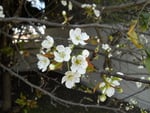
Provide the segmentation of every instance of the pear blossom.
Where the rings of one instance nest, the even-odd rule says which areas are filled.
[[[47,37],[46,35],[46,39],[42,41],[41,46],[42,44],[42,48],[49,49],[47,50],[52,49],[50,48],[54,45],[54,41],[53,37],[52,37],[48,35]]]
[[[62,79],[61,83],[63,84],[65,81],[65,86],[70,89],[71,88],[75,86],[75,83],[79,83],[80,81],[80,79],[81,75],[79,73],[70,71],[67,71],[65,74],[65,75]]]
[[[71,1],[69,1],[68,8],[70,10],[72,10],[73,6]]]
[[[143,65],[139,65],[138,68],[139,69],[143,69],[145,67]]]
[[[78,55],[77,57],[75,56],[72,57],[72,66],[70,67],[73,72],[77,72],[81,74],[85,74],[86,73],[86,69],[88,65],[87,60],[86,62],[86,57],[85,57],[82,55]]]
[[[71,10],[72,10],[72,8],[73,6],[71,1],[70,0],[68,4],[67,1],[65,0],[61,0],[61,4],[64,6],[67,6],[68,5],[68,9]]]
[[[100,95],[98,99],[98,104],[100,100],[102,102],[103,102],[108,98],[106,96],[102,94],[103,95]]]
[[[124,76],[123,75],[125,74],[121,72],[116,72],[116,74]]]
[[[129,101],[129,104],[133,105],[137,105],[138,103],[138,102],[135,98],[131,98]]]
[[[141,88],[143,85],[143,83],[141,82],[136,82],[136,84],[137,88]],[[144,77],[140,77],[141,80],[142,78],[142,80],[146,78]]]
[[[61,0],[61,4],[64,6],[67,6],[67,1],[65,0]]]
[[[85,45],[86,45],[86,42],[85,41],[89,39],[89,35],[88,37],[87,33],[83,32],[82,33],[80,28],[75,28],[77,29],[71,29],[69,33],[70,37],[70,39],[74,45],[80,45],[78,44]]]
[[[115,88],[108,86],[107,86],[105,82],[102,82],[99,86],[100,89],[102,89],[102,94],[104,94],[108,96],[109,97],[113,96],[115,92]]]
[[[142,44],[147,44],[148,42],[148,40],[144,34],[140,34],[142,35],[139,35],[139,39]]]
[[[34,7],[40,10],[46,9],[45,8],[45,2],[44,1],[36,0],[28,0],[26,1],[31,2],[32,7]]]
[[[54,64],[50,64],[49,67],[50,70],[55,70],[55,68],[56,68]]]
[[[45,33],[46,26],[44,25],[40,25],[42,26],[37,26],[37,28],[42,35],[46,34]]]
[[[93,12],[96,17],[100,17],[100,11],[96,9],[96,4],[91,4],[93,5],[89,4],[82,4],[81,7],[82,8],[92,9]]]
[[[91,8],[93,6],[89,4],[83,4],[82,3],[81,8]]]
[[[96,9],[93,10],[96,17],[100,17],[100,11]]]
[[[37,54],[37,56],[38,60],[39,60],[37,64],[39,69],[43,71],[42,72],[46,71],[49,64],[50,64],[50,60],[46,57],[40,54]]]
[[[54,60],[58,62],[69,61],[70,59],[71,50],[70,47],[64,47],[63,45],[59,45],[56,47],[56,51],[54,51],[54,58],[55,56]]]
[[[113,96],[115,92],[115,87],[120,85],[119,81],[122,79],[114,77],[109,78],[111,77],[106,77],[105,80],[106,81],[99,84],[99,88],[101,89],[102,93],[103,94],[108,96],[109,97]]]
[[[3,8],[0,4],[0,17],[2,18],[6,17],[5,16],[3,12]]]
[[[115,87],[120,85],[119,80],[123,80],[121,78],[111,77],[112,78],[107,77],[106,80],[110,85],[111,83],[111,86]]]
[[[102,49],[106,51],[110,52],[111,50],[110,46],[107,44],[102,44]]]
[[[90,53],[88,53],[90,52],[86,49],[82,51],[82,55],[86,57],[88,57]]]

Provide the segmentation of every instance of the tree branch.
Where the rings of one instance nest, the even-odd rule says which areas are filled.
[[[87,104],[77,103],[65,100],[60,98],[53,95],[49,92],[34,84],[33,84],[25,79],[21,76],[18,74],[14,72],[10,69],[5,66],[1,63],[0,62],[0,67],[7,71],[8,72],[12,75],[16,77],[22,81],[26,84],[33,88],[37,89],[47,95],[51,97],[54,101],[60,103],[58,102],[70,105],[83,107],[88,108],[98,108],[105,109],[109,110],[116,111],[120,112],[125,113],[124,111],[119,108],[115,108],[101,105]]]
[[[124,10],[132,7],[141,7],[146,3],[147,3],[148,0],[139,0],[137,1],[128,3],[119,5],[111,6],[97,6],[97,10],[98,9],[102,11],[102,13],[113,12]],[[70,1],[75,5],[81,8],[82,3],[79,2],[75,0],[67,0]],[[150,3],[150,2],[148,3],[149,5]]]
[[[102,72],[98,72],[96,73],[105,74],[109,76],[112,76],[121,78],[128,81],[140,82],[146,84],[150,84],[150,80],[142,79],[135,77],[128,76],[128,75],[124,73],[126,75],[120,75],[116,73],[110,73],[103,71]]]
[[[129,30],[128,25],[125,26],[121,24],[116,25],[115,23],[115,25],[101,24],[97,23],[81,24],[71,24],[67,25],[59,23],[51,22],[44,20],[42,20],[34,18],[27,18],[19,17],[15,17],[1,18],[0,16],[0,22],[7,23],[11,22],[12,23],[18,24],[22,22],[26,22],[30,24],[31,22],[35,23],[39,23],[45,25],[49,27],[58,28],[62,28],[60,27],[67,28],[78,28],[76,27],[83,28],[91,28],[95,27],[98,28],[113,29],[111,30],[125,31],[125,32]],[[146,32],[142,32],[137,30],[136,32],[146,35],[150,35],[150,33]]]

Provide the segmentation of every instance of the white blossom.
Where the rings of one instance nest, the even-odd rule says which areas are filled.
[[[64,6],[67,6],[67,1],[65,0],[61,0],[61,4]]]
[[[40,10],[46,9],[45,8],[45,2],[44,1],[36,0],[28,0],[26,1],[31,2],[32,7],[36,8]]]
[[[79,83],[80,81],[80,79],[81,75],[79,73],[70,71],[67,71],[65,74],[65,75],[62,79],[61,83],[63,84],[65,81],[65,86],[70,89],[71,88],[75,86],[75,83]]]
[[[99,17],[100,15],[100,11],[96,9],[93,10],[96,17]]]
[[[40,54],[37,54],[37,56],[38,60],[39,60],[37,64],[39,69],[43,71],[42,72],[46,71],[49,64],[50,64],[50,60],[46,57]]]
[[[49,67],[50,70],[55,70],[55,65],[54,64],[50,64]]]
[[[136,99],[132,98],[129,100],[129,104],[133,105],[131,104],[136,105],[138,104],[138,103]]]
[[[148,40],[144,34],[140,34],[142,35],[139,35],[139,39],[142,44],[147,44],[148,42]]]
[[[143,84],[142,82],[136,82],[136,84],[137,88],[141,88]],[[141,77],[142,80],[146,78],[145,77]]]
[[[46,35],[46,39],[42,41],[41,46],[42,44],[42,48],[45,48],[49,50],[49,48],[50,50],[53,45],[54,45],[54,41],[53,37],[52,37],[48,35],[47,37]]]
[[[87,4],[83,4],[82,3],[81,8],[85,8],[92,9],[93,12],[96,17],[100,17],[100,11],[96,9],[96,4],[91,4],[93,5]]]
[[[66,11],[63,10],[62,13],[63,16],[66,16]]]
[[[86,45],[86,42],[85,41],[89,39],[89,35],[88,37],[87,33],[83,32],[82,33],[80,28],[75,28],[77,29],[71,29],[69,33],[70,37],[70,39],[74,45],[80,45],[78,44],[85,45]]]
[[[78,55],[77,57],[75,56],[72,57],[72,64],[71,69],[73,72],[77,72],[81,74],[85,74],[86,73],[86,69],[88,65],[88,64],[85,57],[82,55]]]
[[[111,58],[113,56],[110,52],[108,55],[108,58]]]
[[[64,47],[63,45],[59,45],[56,47],[56,51],[54,51],[54,58],[55,56],[54,60],[58,62],[69,61],[70,59],[71,50],[70,47]]]
[[[61,3],[63,6],[67,6],[68,5],[68,10],[72,10],[73,6],[71,1],[70,0],[68,4],[67,1],[65,0],[61,0]]]
[[[110,52],[111,50],[110,46],[107,44],[102,44],[102,49],[106,51]]]
[[[93,6],[89,4],[83,4],[82,3],[81,8],[91,8]]]
[[[99,97],[98,104],[100,99],[101,102],[103,102],[108,98],[104,95],[100,95]]]
[[[44,25],[40,25],[42,26],[37,26],[37,28],[42,35],[46,34],[45,33],[46,26]]]
[[[0,17],[3,18],[5,17],[5,14],[3,12],[3,8],[0,4]]]
[[[116,72],[116,74],[120,75],[124,75],[124,73],[120,72]]]
[[[107,86],[105,82],[102,82],[99,86],[100,89],[102,89],[102,94],[104,94],[108,96],[109,97],[113,96],[115,92],[115,89],[113,87]]]
[[[106,77],[105,80],[106,81],[99,84],[99,88],[101,89],[102,93],[103,94],[108,96],[109,97],[113,96],[115,92],[115,87],[120,85],[119,80],[121,80],[121,79],[113,77],[109,78],[111,77]]]
[[[82,54],[84,57],[88,57],[90,53],[88,53],[90,52],[86,49],[82,51]]]
[[[115,87],[120,85],[119,80],[123,80],[120,78],[114,79],[114,77],[109,78],[108,76],[106,79],[107,83],[108,81],[110,85],[111,83],[111,86]]]
[[[139,65],[138,68],[139,69],[143,69],[145,67],[143,65]]]
[[[73,6],[71,1],[69,1],[68,8],[70,10],[72,10]]]

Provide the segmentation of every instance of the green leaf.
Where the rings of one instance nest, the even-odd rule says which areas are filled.
[[[150,21],[150,13],[144,12],[140,15],[140,20],[139,21],[141,30],[144,31],[148,30]]]
[[[150,74],[150,57],[147,57],[144,62],[147,70]]]
[[[1,49],[0,48],[0,52],[7,55],[8,56],[12,56],[13,54],[13,49],[10,47],[5,47]]]
[[[26,101],[21,99],[17,99],[15,102],[19,105],[24,106],[26,105]]]

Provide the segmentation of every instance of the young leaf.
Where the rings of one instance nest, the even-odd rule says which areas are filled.
[[[150,74],[150,57],[147,57],[144,62],[147,70]]]
[[[95,67],[94,66],[90,61],[89,59],[86,59],[88,63],[87,71],[88,73],[96,71]]]
[[[128,33],[127,31],[127,35],[128,35],[130,40],[136,47],[140,49],[143,48],[142,44],[139,42],[137,34],[135,31],[135,27],[137,23],[137,21],[135,21],[130,27]]]

